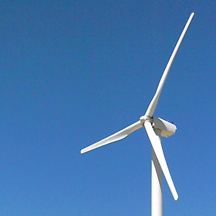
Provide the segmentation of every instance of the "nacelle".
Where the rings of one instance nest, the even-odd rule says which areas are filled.
[[[154,129],[158,129],[161,130],[161,136],[166,137],[168,137],[172,135],[176,132],[177,127],[174,124],[164,120],[160,118],[154,117],[153,118],[153,125],[152,125]]]

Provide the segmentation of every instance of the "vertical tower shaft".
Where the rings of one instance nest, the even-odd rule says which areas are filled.
[[[152,150],[152,174],[151,179],[152,177],[151,186],[151,215],[154,216],[162,216],[163,214],[163,209],[162,190],[162,171],[157,158],[153,149]],[[155,130],[155,132],[158,137],[158,139],[161,139],[161,135],[160,137],[161,131],[159,130]]]

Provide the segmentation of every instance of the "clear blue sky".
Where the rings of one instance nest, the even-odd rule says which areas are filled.
[[[82,155],[80,153],[81,149],[137,121],[145,112],[155,92],[158,83],[172,51],[190,14],[195,11],[195,15],[176,57],[164,87],[155,115],[174,122],[178,129],[175,135],[167,139],[161,139],[169,168],[179,195],[179,200],[175,202],[164,179],[163,183],[164,195],[164,215],[216,215],[215,199],[216,195],[216,159],[215,135],[216,73],[216,24],[215,1],[130,1],[9,1],[0,2],[0,18],[1,22],[0,35],[0,118],[1,122],[0,135],[0,215],[5,216],[102,216],[117,215],[121,216],[150,215],[151,145],[143,128],[121,141]]]

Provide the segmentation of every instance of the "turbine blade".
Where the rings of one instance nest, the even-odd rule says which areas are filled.
[[[115,142],[124,138],[133,132],[139,129],[143,126],[140,121],[138,121],[133,124],[118,132],[104,139],[81,150],[81,154],[92,150],[105,145],[109,144],[113,142]]]
[[[194,13],[192,13],[189,18],[185,26],[177,43],[170,58],[162,76],[160,81],[156,92],[145,114],[145,116],[152,117],[156,108],[161,92],[167,76],[168,74],[174,59],[182,41],[189,26],[194,15]]]
[[[148,121],[146,121],[144,125],[150,141],[154,151],[159,163],[161,168],[163,172],[168,185],[173,196],[174,200],[176,200],[178,199],[178,195],[176,190],[172,179],[166,162],[162,147],[160,139],[155,133],[150,122]]]

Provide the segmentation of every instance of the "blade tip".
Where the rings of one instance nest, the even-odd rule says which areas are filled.
[[[178,195],[177,193],[174,197],[174,200],[177,201],[178,199]]]

